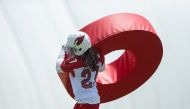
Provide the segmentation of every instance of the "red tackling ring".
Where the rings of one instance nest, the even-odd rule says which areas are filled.
[[[101,103],[108,102],[119,98],[128,94],[136,89],[140,86],[147,80],[148,80],[155,71],[160,63],[161,62],[163,50],[161,42],[156,33],[154,29],[148,21],[143,17],[135,14],[127,13],[119,13],[121,14],[116,14],[104,17],[88,25],[80,30],[86,32],[90,36],[91,42],[97,51],[105,55],[115,50],[125,49],[125,51],[118,59],[111,63],[107,65],[104,72],[98,74],[97,81],[97,85],[99,93],[101,99]],[[64,84],[69,94],[73,97],[73,94],[70,81],[67,75],[60,75],[61,79],[65,78]]]

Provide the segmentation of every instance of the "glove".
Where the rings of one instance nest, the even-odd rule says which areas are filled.
[[[67,73],[71,73],[74,78],[75,76],[75,72],[73,70],[74,67],[73,66],[70,62],[74,59],[70,57],[66,54],[65,55],[64,60],[61,65],[61,69],[65,72]]]

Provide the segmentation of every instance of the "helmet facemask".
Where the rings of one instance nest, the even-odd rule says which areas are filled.
[[[73,47],[67,46],[65,48],[65,53],[72,57],[73,55],[74,57],[77,51],[77,49]]]

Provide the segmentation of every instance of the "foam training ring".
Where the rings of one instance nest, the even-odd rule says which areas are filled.
[[[93,22],[80,30],[85,32],[90,36],[91,42],[93,46],[96,50],[104,55],[116,50],[124,49],[125,51],[120,57],[111,63],[106,65],[105,71],[98,74],[97,80],[97,84],[98,90],[100,97],[102,103],[108,102],[119,98],[128,94],[136,89],[140,86],[147,80],[151,77],[151,75],[155,72],[161,61],[162,57],[163,50],[161,42],[154,29],[150,23],[143,17],[139,15],[135,14],[127,13],[120,13],[104,17],[98,20]],[[73,94],[70,81],[67,75],[60,75],[60,77],[65,79],[64,85],[69,94],[73,97]]]

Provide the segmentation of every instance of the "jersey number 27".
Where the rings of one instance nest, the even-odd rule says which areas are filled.
[[[91,72],[90,69],[84,69],[81,74],[81,77],[86,78],[82,80],[81,83],[82,87],[86,89],[91,88],[95,85],[94,84],[91,80],[90,82],[92,76],[93,75],[91,74],[96,72]],[[96,74],[94,78],[93,79],[95,80],[97,75],[97,71]]]

